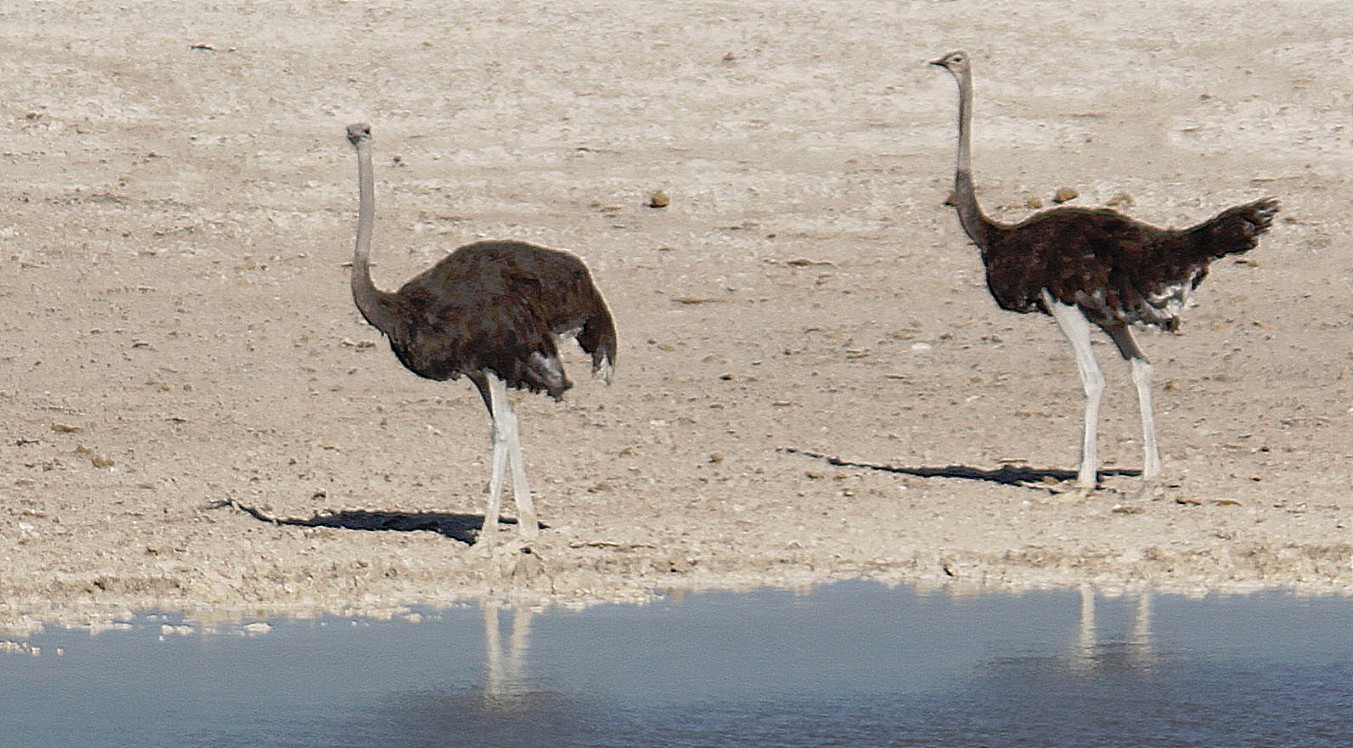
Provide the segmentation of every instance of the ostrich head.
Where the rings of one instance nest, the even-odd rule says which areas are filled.
[[[371,129],[369,124],[363,123],[358,123],[347,126],[347,138],[352,145],[356,146],[363,141],[369,141],[371,138]]]
[[[945,68],[957,77],[961,78],[963,74],[969,71],[969,55],[965,52],[960,50],[951,52],[940,58],[930,61],[930,64]]]

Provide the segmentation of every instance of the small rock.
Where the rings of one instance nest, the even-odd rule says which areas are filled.
[[[1078,191],[1073,188],[1067,187],[1060,187],[1055,193],[1052,199],[1055,203],[1060,204],[1076,199],[1079,195]]]
[[[650,193],[646,206],[652,208],[664,208],[670,206],[670,198],[665,191],[658,190]]]

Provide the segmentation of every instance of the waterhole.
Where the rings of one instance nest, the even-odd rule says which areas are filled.
[[[7,639],[0,655],[0,745],[26,748],[84,746],[342,747],[392,746],[1353,746],[1353,605],[1345,598],[1266,594],[1193,598],[1161,594],[1098,595],[1087,589],[965,596],[845,581],[806,592],[668,594],[645,606],[609,605],[573,610],[464,606],[381,620],[340,618],[258,621],[208,626],[161,613],[138,614],[100,632],[54,628]]]

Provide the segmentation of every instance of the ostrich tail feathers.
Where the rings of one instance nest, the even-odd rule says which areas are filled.
[[[613,360],[609,357],[594,355],[593,360],[593,375],[602,379],[605,384],[611,385],[614,374],[614,367]]]
[[[1201,235],[1209,256],[1219,258],[1229,254],[1244,253],[1257,247],[1258,238],[1268,230],[1280,208],[1277,198],[1267,197],[1256,201],[1228,209],[1203,225]]]
[[[597,316],[587,322],[576,339],[583,349],[591,355],[593,376],[599,376],[607,385],[611,383],[615,364],[617,343],[614,325],[608,312]]]

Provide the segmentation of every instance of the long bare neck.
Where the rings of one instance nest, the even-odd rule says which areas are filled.
[[[359,191],[359,213],[351,276],[351,288],[354,302],[366,320],[387,335],[394,329],[395,321],[389,300],[392,295],[375,287],[370,275],[370,254],[375,212],[374,180],[370,140],[357,143]]]
[[[971,164],[971,130],[973,99],[972,73],[965,66],[958,76],[960,97],[959,108],[959,128],[955,185],[953,201],[958,213],[962,228],[979,247],[986,247],[991,222],[983,214],[976,197]]]

